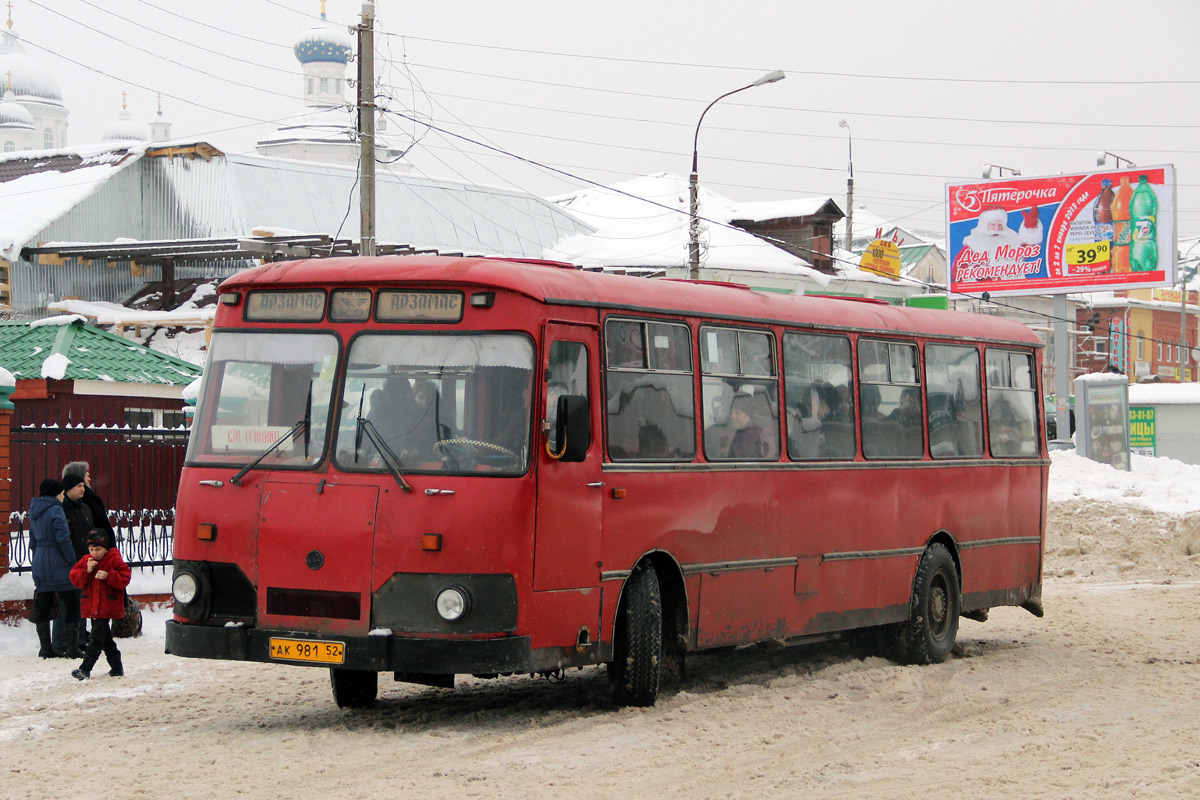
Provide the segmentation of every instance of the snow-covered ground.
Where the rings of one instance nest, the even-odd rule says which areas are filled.
[[[144,636],[120,641],[127,677],[98,677],[82,684],[68,677],[72,662],[36,659],[36,636],[28,621],[0,628],[0,739],[7,756],[0,767],[0,797],[11,798],[297,797],[539,798],[583,794],[598,798],[911,798],[914,794],[1022,798],[1200,797],[1200,763],[1195,752],[1195,720],[1200,717],[1200,554],[1200,467],[1135,456],[1130,474],[1057,451],[1052,464],[1046,550],[1045,617],[1039,620],[1016,608],[995,608],[986,624],[962,620],[955,656],[943,665],[905,668],[879,658],[859,659],[844,645],[775,649],[765,647],[688,657],[688,677],[649,709],[614,709],[605,699],[603,670],[569,672],[557,685],[520,676],[489,681],[466,677],[451,691],[380,681],[380,702],[368,711],[339,711],[331,700],[326,671],[313,668],[180,659],[162,654],[167,610],[147,611]]]

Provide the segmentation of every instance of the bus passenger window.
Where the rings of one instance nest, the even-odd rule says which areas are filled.
[[[646,368],[645,356],[644,322],[611,321],[606,326],[605,335],[607,364],[609,368]]]
[[[866,458],[922,458],[924,453],[924,431],[921,393],[917,370],[918,358],[916,346],[911,344],[870,340],[859,340],[860,365],[859,370],[862,411],[862,431],[863,453]]]
[[[704,327],[700,333],[703,370],[704,446],[707,460],[776,460],[780,455],[778,389],[774,355],[774,340],[768,333]]]
[[[999,457],[1035,456],[1039,446],[1035,419],[1036,391],[1033,382],[1032,356],[1027,353],[990,349],[986,353],[987,377],[988,437],[992,455]]]
[[[925,349],[925,371],[928,407],[927,412],[931,457],[936,458],[979,457],[983,451],[982,398],[980,388],[980,360],[978,350],[974,347],[930,344]]]
[[[848,338],[837,336],[785,333],[784,338],[784,368],[788,453],[793,460],[826,459],[852,459],[855,454],[855,422],[850,344]]]
[[[608,320],[605,325],[607,442],[609,457],[616,461],[637,460],[692,460],[695,453],[694,430],[694,407],[690,331],[685,324],[623,320]],[[646,361],[648,341],[650,358]]]

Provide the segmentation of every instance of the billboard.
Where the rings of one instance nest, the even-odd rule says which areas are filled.
[[[1054,294],[1170,285],[1174,282],[1175,226],[1175,174],[1171,165],[1080,174],[998,180],[966,184],[948,184],[947,225],[951,292],[970,294]]]

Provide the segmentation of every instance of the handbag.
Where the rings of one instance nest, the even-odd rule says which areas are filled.
[[[141,635],[143,622],[140,603],[126,592],[124,598],[125,616],[113,621],[111,629],[114,638],[135,638]]]

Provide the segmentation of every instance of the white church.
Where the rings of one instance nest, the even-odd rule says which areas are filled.
[[[292,48],[301,70],[303,112],[256,144],[258,154],[266,157],[354,166],[360,157],[355,104],[347,100],[347,68],[356,45],[347,28],[328,24],[322,0],[321,22],[302,32]],[[11,2],[6,28],[0,31],[0,81],[4,81],[0,110],[0,152],[59,149],[68,146],[68,114],[59,81],[47,67],[27,53],[14,26]],[[119,117],[104,129],[102,142],[159,142],[171,139],[170,124],[163,116],[160,97],[156,117],[146,125],[133,119],[124,102]],[[394,172],[408,171],[408,166],[397,162],[403,154],[387,140],[383,119],[377,120],[376,158]]]

